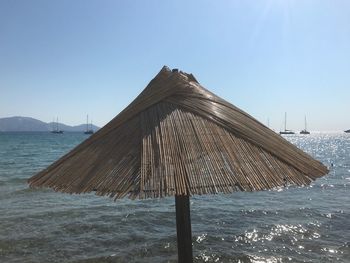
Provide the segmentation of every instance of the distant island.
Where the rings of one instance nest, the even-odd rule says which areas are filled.
[[[30,117],[15,116],[15,117],[0,118],[0,132],[23,132],[28,131],[35,132],[47,132],[52,131],[54,126],[56,123],[51,122],[47,123]],[[82,124],[73,126],[66,125],[62,123],[58,123],[60,129],[66,132],[82,132],[86,131],[86,124]],[[92,124],[92,129],[95,131],[100,128]]]

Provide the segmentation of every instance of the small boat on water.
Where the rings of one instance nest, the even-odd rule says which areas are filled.
[[[63,130],[60,130],[59,128],[58,119],[57,117],[56,124],[53,120],[53,128],[51,132],[51,133],[58,134],[63,134]]]
[[[284,131],[282,131],[278,132],[282,135],[290,135],[295,134],[295,132],[291,130],[288,130],[286,127],[287,117],[287,113],[285,113],[285,118],[284,127]]]
[[[63,131],[61,130],[53,130],[55,131],[51,131],[51,133],[58,134],[63,134]]]
[[[344,132],[346,133],[350,133],[350,128],[349,130],[345,130]]]
[[[300,130],[300,134],[302,134],[307,135],[311,133],[307,130],[307,126],[306,117],[305,115],[305,127],[301,132]]]
[[[88,115],[87,116],[86,132],[85,130],[84,134],[93,134],[94,132],[92,128],[92,122],[91,124],[91,128],[89,129]]]
[[[305,130],[300,131],[300,135],[301,134],[307,135],[311,133],[310,132],[304,129]]]

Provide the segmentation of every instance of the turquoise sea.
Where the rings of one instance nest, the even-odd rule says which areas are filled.
[[[82,263],[103,262],[177,262],[176,231],[174,198],[139,200],[122,199],[115,202],[107,197],[98,197],[93,194],[73,195],[57,193],[47,189],[29,189],[26,180],[87,138],[87,135],[76,133],[55,134],[47,133],[0,133],[0,262],[78,262]],[[334,133],[318,133],[307,136],[293,135],[286,138],[331,168],[329,175],[316,181],[310,186],[301,188],[297,187],[252,193],[240,192],[229,194],[195,196],[191,198],[191,213],[195,262],[269,262],[273,263],[286,262],[350,262],[350,134]]]

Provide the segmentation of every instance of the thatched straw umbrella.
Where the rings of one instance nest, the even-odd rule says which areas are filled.
[[[108,195],[116,199],[128,196],[132,198],[154,198],[175,195],[179,262],[192,262],[192,244],[189,200],[189,196],[194,195],[264,190],[288,184],[307,185],[317,178],[327,174],[327,168],[246,113],[202,87],[193,75],[164,67],[131,104],[105,126],[70,152],[30,179],[29,184],[33,187],[50,187],[57,191],[69,193],[85,193],[94,191],[99,195]]]

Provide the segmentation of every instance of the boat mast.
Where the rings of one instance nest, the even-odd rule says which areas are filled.
[[[305,117],[305,131],[307,131],[307,127],[306,114]]]
[[[88,128],[88,116],[87,114],[87,118],[86,131],[90,130]]]
[[[287,131],[286,127],[287,113],[285,111],[285,117],[284,130]]]

